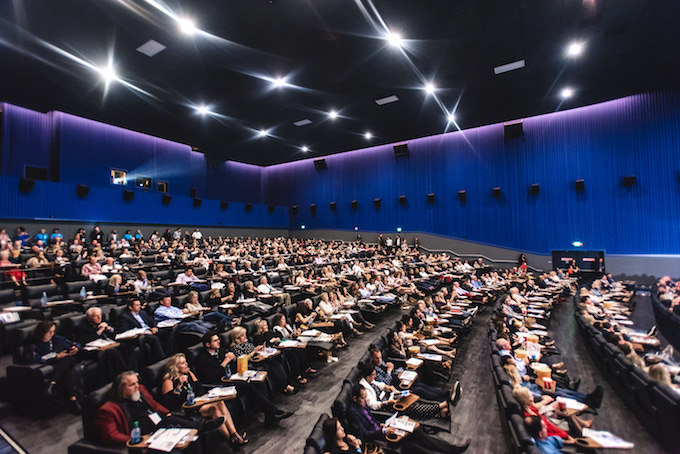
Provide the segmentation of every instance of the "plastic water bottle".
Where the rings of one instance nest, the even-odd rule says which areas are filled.
[[[40,300],[41,307],[46,307],[47,305],[47,296],[46,292],[43,292],[42,296]]]
[[[134,425],[134,426],[131,432],[131,444],[137,444],[141,442],[141,430],[139,426],[139,422],[135,420]]]
[[[86,289],[83,285],[80,290],[80,298],[81,300],[85,300],[87,295]]]
[[[194,405],[195,403],[195,393],[193,390],[193,388],[189,388],[188,392],[187,393],[187,405]]]
[[[228,363],[225,369],[225,379],[230,379],[232,372],[229,364]]]

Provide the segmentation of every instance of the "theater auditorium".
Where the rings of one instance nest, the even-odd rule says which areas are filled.
[[[677,1],[538,0],[264,0],[230,1],[125,0],[26,2],[0,1],[0,452],[15,453],[404,453],[680,453],[680,166],[680,58]]]

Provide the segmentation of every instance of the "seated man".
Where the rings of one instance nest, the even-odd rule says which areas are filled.
[[[119,316],[117,330],[120,333],[137,328],[143,328],[148,332],[139,337],[140,342],[147,343],[150,347],[152,354],[151,362],[159,361],[167,356],[164,351],[159,338],[154,335],[158,333],[158,328],[153,320],[145,311],[141,311],[141,302],[139,297],[135,296],[128,301],[126,310]]]
[[[353,403],[349,406],[347,413],[348,431],[363,441],[373,441],[384,440],[384,436],[393,436],[395,429],[391,427],[385,427],[378,423],[367,406],[367,391],[362,385],[358,384],[353,387],[352,392]],[[470,443],[469,438],[464,445],[458,446],[452,445],[444,441],[426,434],[419,428],[403,438],[397,445],[400,446],[402,452],[413,453],[429,453],[433,452],[446,453],[461,453],[467,450]]]
[[[208,332],[203,337],[201,350],[195,360],[196,375],[201,383],[212,384],[221,384],[227,367],[236,358],[234,354],[225,350],[220,347],[220,337],[214,332]],[[281,411],[268,399],[266,387],[265,383],[248,383],[239,381],[236,385],[239,394],[247,395],[265,414],[265,425],[270,426],[275,424],[281,420],[290,417],[294,413]]]
[[[272,295],[276,289],[268,283],[267,277],[264,274],[260,279],[260,283],[256,288],[258,293],[262,295]],[[280,293],[276,295],[273,295],[278,301],[277,305],[287,306],[291,304],[291,297],[289,293]]]
[[[102,266],[98,263],[96,255],[90,255],[89,262],[83,265],[81,269],[81,274],[86,278],[95,281],[99,281],[108,279],[106,275],[103,274]]]
[[[185,314],[189,313],[189,309],[181,309],[172,305],[172,298],[170,295],[166,295],[161,299],[160,304],[154,313],[154,318],[156,323],[167,320],[178,319],[184,318]],[[196,332],[204,334],[214,328],[214,324],[204,320],[182,320],[178,326],[180,331],[191,332]],[[223,331],[225,326],[223,324],[220,331]]]
[[[102,310],[98,307],[90,307],[86,312],[86,318],[76,326],[74,330],[76,341],[83,346],[98,339],[111,340],[115,340],[115,329],[102,320]],[[99,366],[106,377],[110,379],[129,367],[124,358],[124,355],[117,349],[108,349],[101,352],[103,360],[99,362]],[[131,359],[132,351],[126,352],[125,356]],[[97,353],[84,352],[85,355],[92,355]]]
[[[153,433],[159,428],[173,426],[189,428],[197,428],[194,422],[171,414],[168,409],[157,403],[143,385],[139,384],[137,373],[133,371],[127,371],[118,375],[113,382],[108,399],[97,411],[95,417],[95,423],[103,443],[112,446],[124,446],[131,438],[131,431],[136,421],[139,425],[142,435]],[[224,417],[202,422],[199,429],[201,433],[218,428],[223,423]],[[198,443],[195,448],[192,444],[193,452],[199,451]]]
[[[528,433],[533,439],[535,446],[537,446],[542,454],[559,454],[564,442],[560,437],[553,435],[548,437],[545,424],[540,416],[531,415],[524,418],[525,427]]]
[[[187,267],[184,272],[177,275],[175,282],[177,283],[186,284],[197,291],[204,291],[210,289],[207,285],[199,282],[200,280],[193,272],[193,268]]]

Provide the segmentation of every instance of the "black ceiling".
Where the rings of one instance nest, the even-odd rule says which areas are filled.
[[[441,133],[457,126],[447,124],[447,113],[455,109],[456,123],[462,129],[579,106],[680,84],[680,2],[673,0],[186,0],[76,0],[38,1],[0,0],[0,100],[42,111],[58,110],[189,144],[213,158],[266,165]],[[121,82],[103,83],[99,73],[86,65],[105,66],[110,55]],[[181,33],[174,17],[191,17],[202,32],[191,36]],[[152,38],[167,48],[151,58],[135,50]],[[385,27],[405,38],[403,50],[389,46],[383,38]],[[526,67],[496,76],[492,68],[519,60],[526,61]],[[574,40],[586,44],[579,58],[565,58],[565,47]],[[395,94],[400,101],[379,107],[374,100]],[[418,88],[430,80],[438,87],[434,97]],[[268,80],[283,76],[291,87],[274,88]],[[215,114],[201,116],[191,106],[207,104]],[[565,86],[574,88],[574,97],[564,101],[558,96]],[[331,121],[326,114],[335,108],[341,116]],[[312,124],[295,127],[294,122],[308,118]],[[269,129],[269,137],[257,137],[259,129]],[[369,141],[363,136],[368,130],[374,135]]]

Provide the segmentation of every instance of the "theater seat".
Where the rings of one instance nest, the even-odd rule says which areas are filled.
[[[330,417],[326,413],[322,413],[314,426],[310,435],[306,441],[306,445],[305,452],[320,454],[324,453],[326,445],[326,443],[323,431],[323,425]],[[310,448],[311,446],[312,450],[308,452],[307,448]]]
[[[99,434],[94,424],[96,412],[104,402],[107,392],[111,389],[111,384],[109,384],[87,395],[84,400],[82,405],[83,411],[82,415],[83,429],[83,438],[68,447],[68,454],[96,454],[100,453],[107,454],[121,454],[129,452],[126,447],[111,447],[100,444]]]

